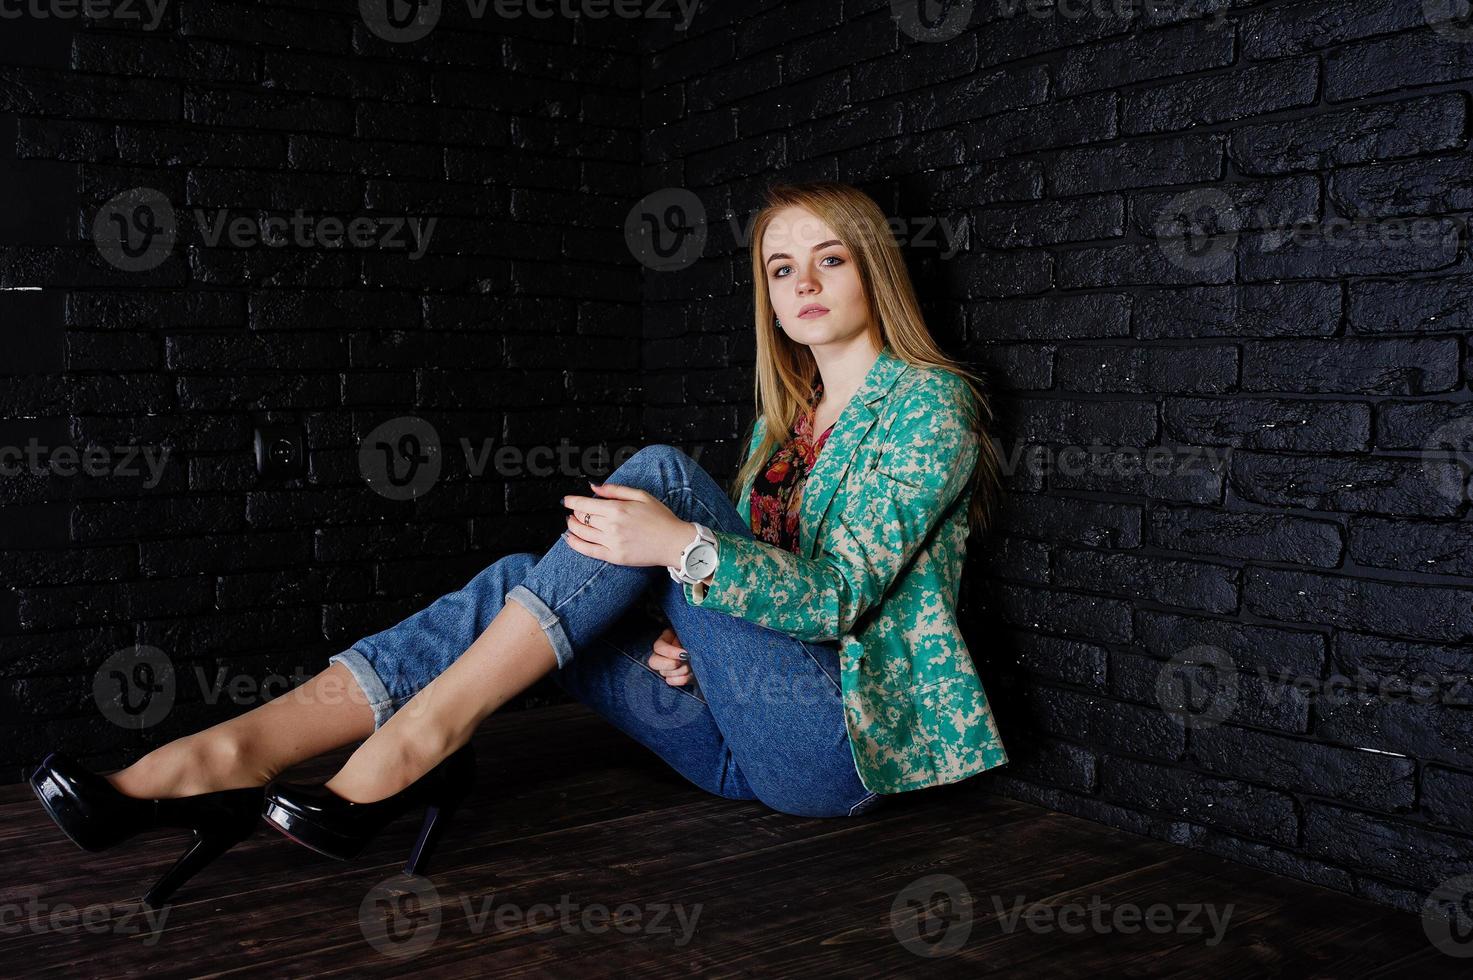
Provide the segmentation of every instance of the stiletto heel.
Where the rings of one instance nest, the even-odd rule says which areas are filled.
[[[247,787],[174,798],[146,799],[127,796],[115,788],[111,782],[62,753],[53,752],[29,775],[29,784],[48,815],[71,841],[85,851],[96,852],[111,848],[146,830],[162,827],[183,827],[194,832],[190,847],[144,896],[144,902],[157,909],[185,882],[234,845],[250,837],[259,824],[264,796],[264,787]]]
[[[475,776],[475,755],[468,742],[410,785],[383,800],[359,803],[344,799],[321,784],[273,783],[266,789],[263,815],[267,822],[289,838],[321,854],[343,861],[357,856],[384,827],[416,805],[428,807],[417,839],[405,867],[407,873],[416,874],[426,865],[451,814],[467,796]]]
[[[444,827],[467,794],[463,792],[457,795],[429,805],[417,839],[404,868],[404,873],[408,875],[422,875],[443,832]]]
[[[214,834],[202,835],[197,833],[191,845],[143,897],[143,903],[152,908],[160,908],[177,889],[199,871],[240,841],[236,838]]]

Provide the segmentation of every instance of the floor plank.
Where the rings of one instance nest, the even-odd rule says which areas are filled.
[[[0,888],[0,963],[26,975],[81,977],[376,975],[428,970],[444,976],[649,976],[889,975],[1294,977],[1453,975],[1467,965],[1432,948],[1416,918],[1313,885],[959,785],[903,795],[859,819],[806,819],[707,795],[578,704],[493,716],[477,735],[478,783],[444,840],[428,879],[406,880],[399,873],[418,826],[415,816],[398,821],[356,862],[337,862],[308,851],[265,826],[182,888],[173,904],[148,919],[136,898],[183,850],[183,834],[159,830],[101,854],[82,853],[61,835],[23,785],[0,788],[0,839],[8,869]],[[1161,930],[1095,925],[1075,915],[1093,904],[1126,913],[1159,906]],[[347,748],[301,765],[284,777],[312,782],[327,778],[352,751]],[[1202,912],[1210,908],[1225,917],[1219,933]]]

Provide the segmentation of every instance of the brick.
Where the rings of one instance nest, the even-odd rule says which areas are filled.
[[[1473,312],[1466,301],[1473,284],[1473,275],[1423,279],[1370,280],[1351,283],[1349,288],[1348,321],[1354,332],[1368,334],[1391,333],[1450,333],[1465,334],[1473,329]]]
[[[1241,66],[1230,72],[1221,71],[1209,75],[1147,86],[1123,100],[1121,106],[1121,131],[1126,134],[1159,133],[1186,129],[1198,125],[1226,122],[1311,104],[1316,99],[1319,76],[1318,58],[1305,57],[1262,65]]]
[[[1326,457],[1237,451],[1232,458],[1231,485],[1237,494],[1256,503],[1326,511],[1365,512],[1435,517],[1455,515],[1461,500],[1445,492],[1435,467],[1424,468],[1419,462],[1396,458],[1364,458]]]
[[[1304,566],[1337,567],[1345,546],[1339,526],[1331,521],[1309,520],[1287,515],[1252,513],[1222,513],[1204,509],[1161,506],[1151,510],[1147,533],[1149,543],[1160,548],[1205,556],[1284,562]]]
[[[1326,392],[1404,395],[1433,393],[1455,389],[1459,382],[1458,350],[1454,339],[1428,339],[1407,340],[1351,339],[1332,341],[1287,340],[1250,342],[1243,346],[1242,387],[1245,391]]]
[[[1229,285],[1168,289],[1146,289],[1136,295],[1134,324],[1136,333],[1144,339],[1179,337],[1250,337],[1329,336],[1338,331],[1342,304],[1340,287],[1333,283],[1266,283],[1240,286]]]
[[[1216,180],[1222,176],[1225,138],[1215,133],[1149,141],[1133,140],[1117,146],[1065,150],[1054,157],[1047,167],[1047,185],[1054,193],[1067,195]]]
[[[1473,45],[1446,38],[1431,30],[1416,32],[1351,44],[1329,51],[1325,57],[1325,97],[1333,103],[1408,87],[1463,80],[1473,77]]]
[[[1196,761],[1215,774],[1250,780],[1281,790],[1304,792],[1345,801],[1384,812],[1409,811],[1415,800],[1415,766],[1411,759],[1293,740],[1220,724],[1193,732],[1191,753]]]
[[[1073,346],[1059,351],[1057,366],[1057,388],[1078,392],[1120,392],[1133,393],[1166,392],[1220,393],[1236,389],[1238,372],[1238,348],[1229,345],[1170,348],[1158,346],[1147,348],[1112,345],[1087,347]]]
[[[1243,585],[1244,607],[1252,613],[1284,622],[1309,623],[1358,630],[1406,639],[1467,643],[1473,640],[1473,604],[1466,589],[1401,584],[1359,579],[1348,576],[1249,567],[1245,573]]]
[[[1329,453],[1363,451],[1370,447],[1371,406],[1357,402],[1234,397],[1230,398],[1167,398],[1163,405],[1163,429],[1173,438],[1190,444],[1228,446],[1247,449],[1280,450]]]
[[[1232,135],[1227,152],[1239,171],[1247,174],[1264,175],[1304,170],[1318,170],[1466,147],[1467,96],[1462,93],[1449,93],[1387,104],[1343,109],[1304,119],[1238,128]]]
[[[1071,49],[1064,54],[1057,70],[1058,91],[1064,95],[1072,95],[1139,82],[1155,80],[1227,65],[1233,61],[1233,35],[1231,31],[1217,30],[1207,23],[1196,22],[1161,31],[1156,31]]]

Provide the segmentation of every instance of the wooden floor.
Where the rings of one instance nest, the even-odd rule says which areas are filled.
[[[644,977],[834,975],[1341,977],[1467,974],[1467,965],[1432,948],[1418,918],[1207,855],[980,792],[975,782],[903,795],[859,819],[805,819],[706,795],[578,704],[495,715],[478,735],[480,784],[444,840],[429,879],[407,880],[399,874],[419,820],[402,817],[356,862],[338,862],[314,854],[266,826],[185,885],[172,905],[147,919],[136,899],[183,848],[184,831],[156,831],[98,855],[81,852],[49,821],[25,785],[0,787],[0,975],[159,976],[393,974],[431,970],[442,976]],[[1159,905],[1171,932],[1113,929],[1110,917]],[[291,778],[326,779],[346,751],[295,770]],[[1090,927],[1090,903],[1104,906],[1104,928]],[[1016,906],[1034,904],[1036,918],[1012,918]],[[1061,913],[1074,903],[1086,910],[1076,918]]]

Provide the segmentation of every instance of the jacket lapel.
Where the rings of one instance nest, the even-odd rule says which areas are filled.
[[[843,482],[856,451],[878,418],[872,405],[880,400],[908,367],[907,362],[893,354],[887,344],[882,348],[859,388],[842,411],[805,480],[800,501],[800,553],[809,558],[815,558],[818,527],[823,520],[839,485]]]

